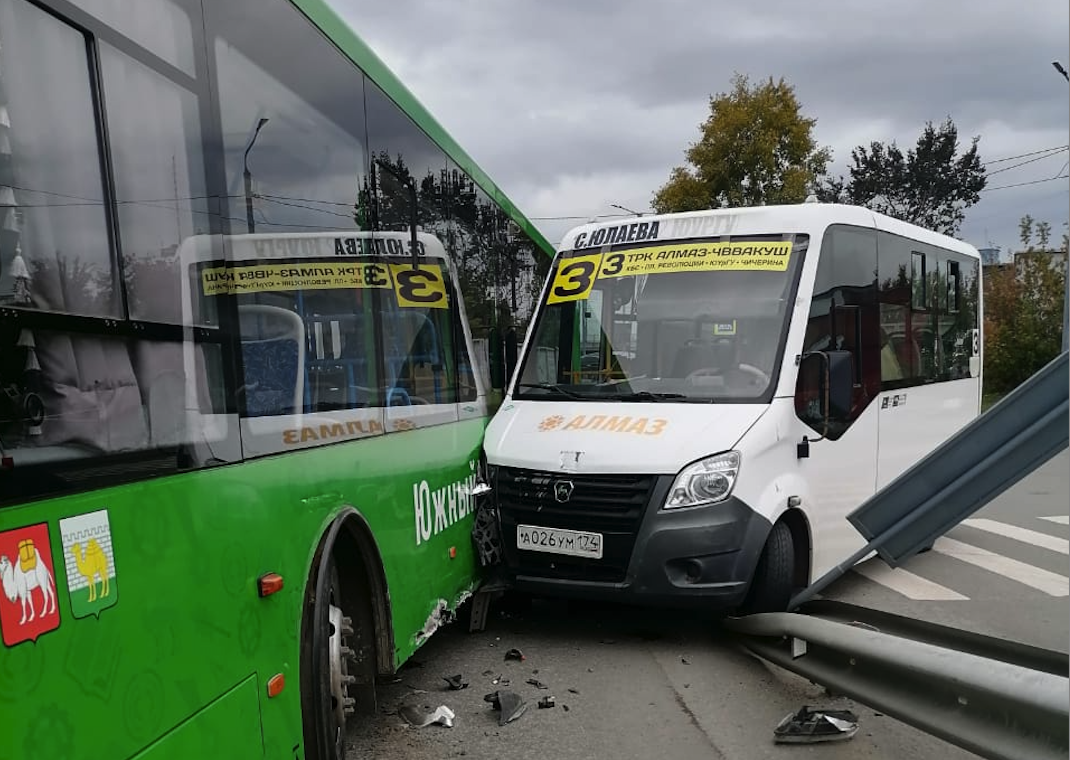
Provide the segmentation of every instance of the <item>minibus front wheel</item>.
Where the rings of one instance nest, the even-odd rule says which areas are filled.
[[[741,614],[748,614],[785,611],[788,607],[794,586],[795,564],[795,543],[791,530],[785,521],[778,521],[771,529],[756,566],[747,596],[740,609]]]

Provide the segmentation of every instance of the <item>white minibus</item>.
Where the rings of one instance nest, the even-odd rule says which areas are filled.
[[[584,225],[567,233],[559,246],[506,397],[487,430],[485,448],[507,579],[517,591],[747,612],[785,609],[792,594],[861,547],[862,539],[844,517],[980,413],[982,302],[980,254],[967,243],[855,206],[805,203],[645,216],[628,221]]]

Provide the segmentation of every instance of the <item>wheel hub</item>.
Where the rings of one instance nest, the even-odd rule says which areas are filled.
[[[342,610],[334,605],[329,605],[329,634],[328,648],[332,705],[336,722],[340,729],[345,726],[346,716],[355,712],[355,701],[348,693],[348,687],[357,681],[355,677],[349,674],[349,662],[355,658],[355,653],[349,646],[349,639],[353,633],[352,620],[342,614]]]

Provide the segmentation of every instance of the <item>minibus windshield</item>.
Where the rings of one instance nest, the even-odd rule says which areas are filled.
[[[808,235],[774,234],[685,240],[562,252],[556,261],[517,378],[515,399],[668,402],[760,402],[771,398]]]

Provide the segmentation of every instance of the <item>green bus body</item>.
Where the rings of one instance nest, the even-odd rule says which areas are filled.
[[[0,758],[21,757],[32,747],[37,757],[75,760],[129,757],[158,737],[165,737],[146,758],[291,757],[302,732],[298,666],[302,598],[318,539],[344,506],[356,507],[367,520],[380,550],[387,582],[394,639],[393,663],[399,666],[416,650],[441,614],[439,600],[447,600],[451,608],[473,590],[474,570],[470,514],[417,547],[412,487],[425,479],[431,491],[468,478],[480,452],[484,421],[479,419],[296,452],[6,509],[0,513],[0,530],[41,522],[49,525],[51,557],[63,556],[56,525],[63,517],[108,509],[115,556],[115,576],[110,579],[114,605],[86,618],[73,618],[62,570],[56,570],[59,628],[0,651]],[[284,590],[263,599],[257,595],[256,578],[270,571],[284,576]],[[286,689],[275,699],[266,698],[265,683],[276,672],[286,676]]]
[[[336,644],[335,609],[356,618],[349,683],[360,713],[374,709],[374,678],[398,669],[475,592],[481,574],[471,536],[488,403],[472,339],[492,337],[501,304],[495,294],[510,291],[502,256],[541,258],[553,252],[549,243],[323,0],[140,0],[130,7],[105,0],[0,0],[0,630],[0,759],[76,760],[339,757],[328,741],[334,672],[321,636]],[[301,333],[282,348],[302,347],[290,396],[254,375],[258,355],[248,346],[283,339],[262,327],[260,308],[296,319]],[[370,265],[389,281],[294,285],[287,272]],[[238,272],[276,283],[247,291],[209,288],[209,278]],[[287,379],[289,352],[259,355]],[[324,314],[330,300],[352,303],[352,313]],[[416,264],[440,273],[427,280],[404,273]],[[416,220],[420,257],[405,247]],[[284,246],[326,247],[289,256]]]

